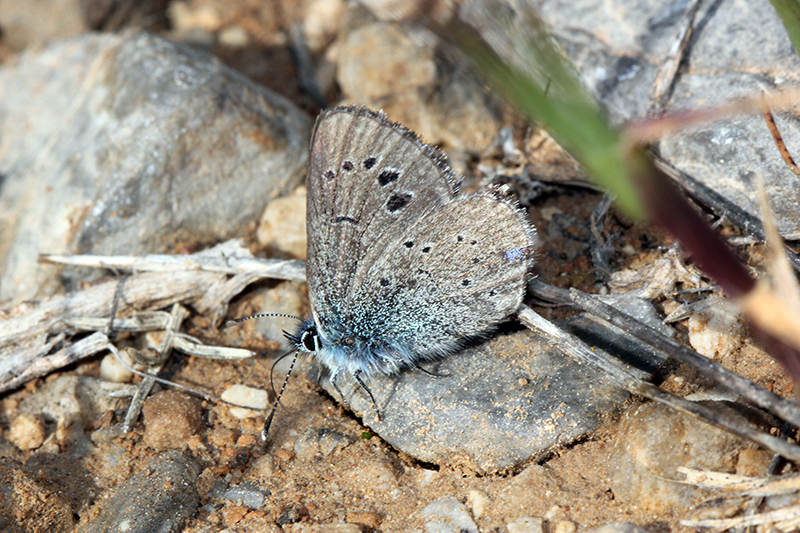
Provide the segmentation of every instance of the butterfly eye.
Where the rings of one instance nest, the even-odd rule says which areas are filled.
[[[312,352],[317,351],[317,334],[315,329],[311,329],[303,333],[301,340],[302,345],[307,351]]]

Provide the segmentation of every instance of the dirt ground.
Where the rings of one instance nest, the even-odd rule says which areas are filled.
[[[481,474],[456,465],[423,464],[391,448],[313,383],[297,376],[288,389],[272,430],[272,441],[266,451],[255,447],[262,419],[233,419],[225,406],[202,402],[203,429],[186,446],[204,465],[197,484],[202,507],[184,531],[297,531],[312,524],[351,523],[367,531],[403,532],[424,529],[419,510],[447,494],[466,504],[481,532],[513,530],[510,525],[527,516],[542,519],[546,531],[566,533],[618,522],[631,522],[651,532],[689,530],[678,523],[694,513],[690,507],[655,508],[617,497],[611,479],[621,448],[619,418],[643,403],[632,398],[619,413],[610,413],[605,427],[566,447],[550,451],[523,468],[500,474]],[[112,23],[119,27],[140,24],[167,35],[181,33],[162,18],[177,9],[201,19],[204,12],[218,13],[202,30],[213,36],[233,27],[246,29],[253,45],[238,50],[213,41],[210,51],[230,66],[294,101],[312,114],[315,105],[299,93],[293,59],[286,40],[291,21],[301,18],[311,2],[232,0],[207,0],[156,6],[146,3]],[[588,247],[582,247],[589,223],[573,225],[567,233],[550,231],[554,213],[586,222],[603,196],[582,186],[554,186],[535,199],[528,211],[543,240],[534,272],[545,282],[595,293],[600,286]],[[127,478],[161,453],[146,444],[141,423],[132,433],[115,441],[114,448],[123,450],[114,469],[108,467],[108,446],[103,445],[77,462],[47,461],[42,451],[22,451],[4,442],[1,453],[36,467],[59,493],[99,494]],[[222,333],[209,330],[207,318],[193,315],[186,324],[186,332],[210,344],[239,345],[260,352],[258,359],[232,363],[173,357],[163,375],[219,394],[234,383],[261,387],[268,382],[273,357],[281,353],[275,343],[264,340],[249,326]],[[612,270],[643,270],[666,255],[673,243],[657,229],[614,213],[602,230],[613,241]],[[750,380],[789,398],[794,390],[786,375],[745,335],[741,346],[720,362]],[[575,166],[556,147],[509,114],[508,124],[514,128],[515,139],[532,163],[550,169],[552,180],[575,178]],[[64,373],[99,377],[99,360],[89,361],[31,384],[2,398],[2,430],[6,434],[19,404]],[[229,485],[251,482],[270,492],[260,510],[213,498],[213,488],[220,479]],[[684,396],[703,389],[710,384],[692,370],[670,363],[657,378],[664,388]],[[298,453],[296,442],[321,429],[347,436],[348,444],[326,451],[318,446],[307,453]],[[124,417],[127,400],[122,400],[90,429],[109,427]],[[753,246],[739,249],[751,267],[758,269],[763,261],[761,247]],[[0,39],[0,57],[7,61],[21,51],[19,41],[9,42]],[[246,292],[230,311],[231,317],[246,314],[252,307]],[[90,519],[91,496],[75,509],[83,523]],[[469,164],[474,185],[479,163],[492,164],[496,157],[488,155]],[[570,314],[561,309],[535,308],[550,319]],[[688,327],[684,321],[674,325],[679,339],[687,343]],[[69,444],[49,449],[52,457],[69,456]],[[655,303],[665,315],[673,303],[666,297]],[[243,229],[243,236],[253,244],[255,225]],[[80,483],[70,466],[85,474]],[[47,422],[46,432],[56,431],[55,423]],[[337,102],[335,86],[327,99]],[[158,14],[143,13],[145,4]]]

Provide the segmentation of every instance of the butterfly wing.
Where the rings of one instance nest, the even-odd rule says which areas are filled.
[[[455,175],[438,152],[420,142],[412,132],[387,120],[384,115],[361,108],[348,107],[329,110],[319,117],[312,137],[307,180],[308,196],[307,229],[308,233],[307,276],[309,295],[317,323],[324,329],[326,319],[338,321],[345,318],[355,284],[362,283],[369,266],[381,257],[384,249],[392,243],[393,237],[415,223],[426,214],[449,202],[456,195],[457,185]]]
[[[371,334],[374,345],[390,347],[387,357],[399,356],[409,363],[416,358],[431,359],[450,353],[467,339],[484,333],[518,309],[521,304],[536,244],[536,237],[524,214],[497,188],[490,188],[473,195],[459,197],[422,217],[417,223],[392,238],[381,259],[371,264],[368,271],[356,281],[355,291],[348,301],[359,335]]]
[[[404,365],[450,353],[466,339],[482,334],[516,310],[521,302],[537,238],[524,214],[496,187],[471,196],[458,196],[455,176],[439,152],[421,143],[413,133],[387,120],[383,115],[356,108],[340,108],[325,112],[318,120],[312,140],[308,178],[308,245],[307,272],[309,297],[323,347],[317,355],[333,372],[393,372]]]

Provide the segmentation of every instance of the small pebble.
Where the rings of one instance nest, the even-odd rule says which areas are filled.
[[[46,435],[45,428],[45,424],[41,417],[28,414],[21,414],[14,419],[9,429],[8,440],[15,446],[23,451],[27,451],[39,448],[44,442]]]
[[[274,459],[272,455],[264,455],[255,460],[249,471],[249,476],[254,480],[260,484],[265,484],[273,475],[275,463]]]
[[[218,492],[215,488],[214,497],[228,500],[237,505],[249,509],[259,509],[264,505],[265,497],[269,495],[269,491],[265,491],[253,484],[248,482],[226,488],[222,487]]]
[[[256,436],[251,434],[243,434],[239,436],[236,442],[236,448],[241,449],[248,449],[254,446],[257,442]]]
[[[222,20],[213,5],[206,5],[194,6],[188,2],[170,2],[168,13],[172,25],[175,30],[184,31],[191,29],[200,28],[212,32],[217,30],[222,23]]]
[[[460,503],[457,499],[451,496],[446,496],[436,500],[424,508],[419,514],[425,522],[425,531],[430,533],[434,532],[439,533],[478,533],[478,529],[468,512],[464,504]]]
[[[250,409],[228,405],[231,415],[238,419],[243,419],[256,417],[262,415],[268,404],[268,398],[267,391],[262,389],[258,389],[242,385],[234,385],[225,390],[221,395],[221,399],[242,406],[252,407],[254,409]]]
[[[349,523],[364,525],[370,529],[375,530],[381,525],[382,519],[377,513],[369,512],[348,512],[345,520]]]
[[[104,380],[116,383],[125,383],[131,380],[133,373],[121,363],[115,354],[109,352],[103,359],[100,366],[100,377]],[[119,356],[123,358],[128,365],[132,364],[130,358],[125,351],[120,351]]]
[[[647,533],[647,530],[627,522],[618,522],[601,526],[590,531],[589,533]]]
[[[275,456],[284,461],[289,461],[293,459],[295,454],[291,451],[281,448],[283,449],[280,449],[275,452]]]
[[[250,36],[245,29],[238,25],[233,25],[221,30],[218,34],[218,40],[221,45],[232,48],[243,48],[249,44],[250,40]]]
[[[371,461],[363,461],[355,466],[344,476],[343,480],[347,481],[353,489],[361,492],[365,491],[383,493],[390,495],[399,488],[398,481],[395,472],[389,463],[378,460]]]
[[[540,518],[535,518],[527,516],[520,518],[514,522],[507,524],[508,533],[543,533],[543,527],[544,521]]]
[[[705,493],[701,489],[679,482],[684,476],[675,470],[680,466],[697,469],[731,473],[735,467],[736,451],[744,446],[742,439],[658,404],[651,403],[640,406],[627,412],[621,421],[616,439],[616,453],[610,454],[607,466],[613,492],[618,501],[636,505],[651,512],[662,514],[675,513],[693,504],[698,496]]]
[[[303,28],[308,47],[312,51],[317,52],[336,38],[341,19],[345,12],[346,3],[342,0],[313,0],[307,4],[307,10],[303,24]]]
[[[770,462],[774,454],[766,450],[749,448],[740,451],[738,457],[736,468],[736,474],[749,477],[760,477],[765,475]]]
[[[246,514],[251,510],[247,507],[238,505],[230,505],[225,507],[221,511],[222,519],[224,524],[229,527],[234,525],[243,519]]]
[[[187,447],[191,437],[200,432],[203,426],[202,408],[198,400],[185,394],[175,391],[162,391],[150,397],[144,404],[143,410],[145,430],[144,435],[144,440],[147,445],[158,450],[164,450]]]
[[[738,310],[730,301],[719,295],[712,295],[704,300],[692,305],[693,313],[687,322],[689,342],[697,352],[711,359],[724,359],[730,356],[741,346],[745,332],[744,324]]]
[[[577,530],[577,526],[574,522],[567,520],[557,522],[554,529],[554,533],[575,533]]]
[[[294,447],[294,452],[299,459],[312,460],[316,455],[329,456],[335,451],[341,450],[353,442],[354,439],[337,431],[325,428],[309,428],[301,437],[296,440]]]
[[[550,521],[553,521],[563,517],[564,515],[564,510],[560,506],[556,505],[552,505],[547,511],[545,515],[545,518]]]
[[[487,494],[485,492],[478,490],[470,490],[467,495],[467,503],[470,507],[474,518],[477,519],[483,516],[490,501]]]
[[[266,207],[260,220],[256,235],[259,244],[290,255],[298,259],[305,260],[306,256],[306,187],[299,187],[291,196],[281,197],[271,201]]]
[[[263,292],[263,301],[260,312],[267,313],[278,313],[299,316],[303,316],[306,297],[301,295],[305,292],[303,285],[298,282],[283,282]],[[272,317],[268,320],[259,320],[256,325],[257,331],[269,340],[277,342],[281,346],[285,346],[284,330],[294,330],[297,326],[297,320],[281,317]],[[275,370],[276,376],[288,370],[288,366],[278,365]]]

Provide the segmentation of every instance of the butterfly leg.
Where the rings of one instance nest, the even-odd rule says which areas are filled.
[[[360,371],[356,371],[353,376],[362,389],[367,393],[372,403],[374,409],[377,415],[378,422],[382,420],[382,414],[378,406],[373,394],[362,379],[360,375]]]
[[[347,401],[344,397],[342,392],[337,383],[338,379],[338,373],[330,376],[329,380],[331,384],[338,394],[344,406],[348,409],[350,409],[349,403]]]
[[[440,373],[432,372],[424,368],[415,361],[411,361],[411,365],[416,369],[431,377],[437,378],[441,378],[452,377],[452,374],[446,373]]]

